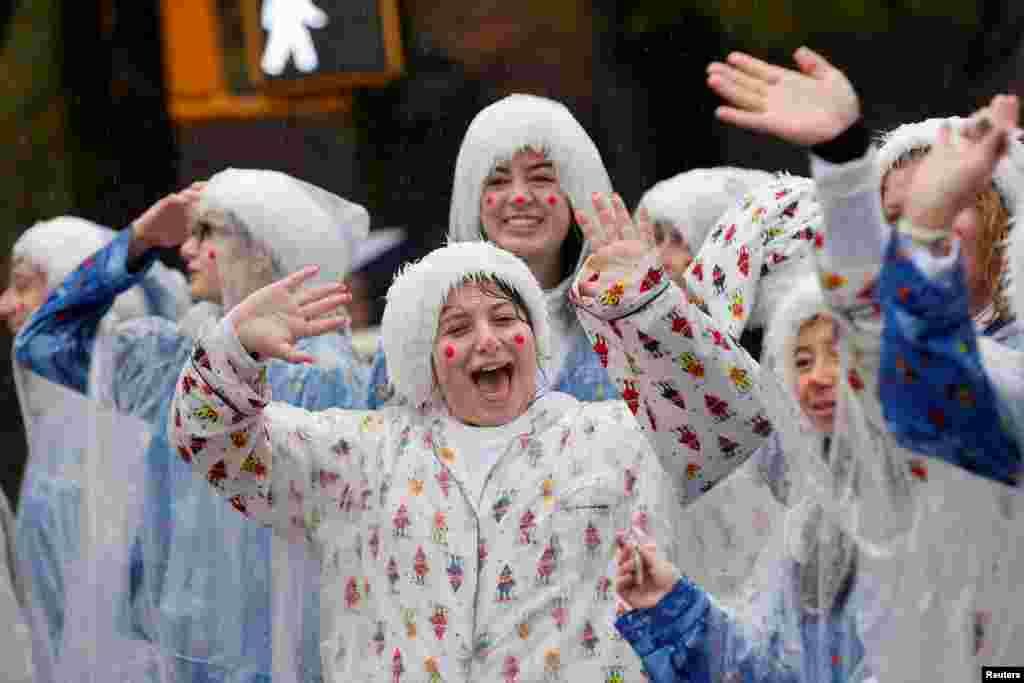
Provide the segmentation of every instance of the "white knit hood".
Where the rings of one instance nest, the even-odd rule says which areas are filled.
[[[367,237],[370,223],[369,214],[363,207],[311,184],[277,171],[242,169],[226,169],[210,178],[201,195],[198,209],[200,215],[211,210],[223,211],[238,222],[242,230],[269,250],[275,266],[274,278],[278,279],[309,265],[318,265],[321,271],[311,284],[320,284],[341,281],[348,275],[360,241]],[[232,277],[232,273],[222,273],[225,289],[223,297],[226,310],[251,293],[251,287],[242,276]]]
[[[591,195],[596,192],[608,195],[612,192],[612,185],[600,155],[593,141],[565,106],[552,100],[530,95],[514,94],[502,99],[480,111],[470,124],[461,146],[456,163],[452,195],[448,241],[452,243],[481,240],[480,202],[485,180],[497,163],[512,159],[516,153],[526,148],[544,152],[555,167],[561,189],[568,195],[572,208],[593,215]],[[552,313],[568,305],[566,295],[569,285],[591,249],[585,242],[574,271],[555,288],[545,293]]]
[[[670,222],[686,241],[692,254],[696,254],[714,225],[721,216],[739,202],[753,189],[774,180],[774,174],[763,171],[729,167],[715,167],[684,172],[656,184],[644,194],[636,210],[646,209],[652,222]]]
[[[432,356],[441,311],[450,293],[470,278],[478,276],[499,280],[509,286],[521,296],[529,312],[539,358],[540,370],[544,370],[550,356],[551,344],[548,315],[543,293],[536,279],[523,261],[514,255],[487,242],[463,242],[437,249],[418,261],[404,267],[389,289],[382,321],[382,342],[389,374],[398,396],[408,400],[413,406],[420,406],[431,399],[434,388]]]

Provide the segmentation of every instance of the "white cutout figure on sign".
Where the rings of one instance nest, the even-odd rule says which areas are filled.
[[[310,73],[316,70],[319,64],[317,52],[309,30],[324,28],[328,22],[328,15],[318,8],[309,0],[264,0],[262,7],[262,27],[268,34],[261,64],[262,71],[271,76],[279,76],[284,70],[289,60],[293,58],[296,69],[304,73]]]

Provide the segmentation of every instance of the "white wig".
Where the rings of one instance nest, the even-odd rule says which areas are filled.
[[[37,223],[24,232],[12,247],[12,260],[26,260],[46,274],[47,291],[51,292],[58,286],[84,261],[113,240],[116,235],[114,231],[84,219],[71,216],[63,216]],[[124,320],[146,315],[147,309],[143,295],[136,287],[117,297],[110,312],[119,319]]]
[[[1012,310],[1019,319],[1024,315],[1024,293],[1019,285],[1024,284],[1024,238],[1019,230],[1012,230],[1024,205],[1024,146],[1019,139],[1013,139],[1010,143],[1007,155],[998,165],[993,176],[993,185],[1009,215],[1010,223],[1008,266],[1001,285],[1005,292],[1009,288]],[[948,121],[956,135],[960,132],[969,119],[958,117],[930,119],[916,123],[902,125],[882,137],[878,157],[879,166],[882,177],[911,153],[929,149],[937,138],[940,127]]]
[[[646,209],[652,221],[659,223],[670,223],[685,241],[693,255],[698,252],[707,235],[720,217],[754,188],[772,181],[775,175],[764,171],[729,167],[717,167],[704,169],[694,169],[659,182],[646,192],[637,206],[637,210]]]
[[[485,180],[499,162],[507,162],[525,148],[544,153],[554,165],[561,189],[567,194],[574,209],[592,213],[591,195],[596,192],[608,195],[612,192],[612,185],[600,155],[593,141],[565,106],[549,99],[530,95],[514,94],[500,100],[480,111],[470,124],[460,148],[456,163],[451,204],[448,241],[452,242],[481,241],[480,202]],[[571,279],[571,275],[561,283],[553,295],[563,298]],[[578,270],[588,254],[588,247],[585,243],[574,270]]]
[[[467,242],[454,244],[435,250],[422,259],[403,268],[389,289],[382,321],[382,341],[388,370],[397,395],[417,407],[430,400],[434,387],[432,357],[441,310],[453,290],[473,279],[487,279],[507,285],[522,298],[531,320],[542,371],[550,355],[550,336],[548,316],[543,293],[536,279],[524,262],[514,255],[486,242]]]
[[[227,169],[211,177],[199,198],[199,216],[213,210],[223,212],[238,222],[242,231],[269,250],[274,267],[274,279],[280,278],[309,265],[318,265],[320,271],[313,284],[341,281],[348,274],[356,253],[356,245],[369,234],[369,213],[361,206],[337,196],[323,189],[280,172],[267,170]],[[225,308],[239,301],[250,291],[225,292]],[[241,290],[247,290],[245,282],[230,285]]]

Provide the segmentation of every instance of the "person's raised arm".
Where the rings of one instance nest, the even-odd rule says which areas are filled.
[[[198,197],[199,189],[194,186],[185,191],[166,197],[149,209],[128,229],[121,231],[113,241],[85,261],[54,289],[48,300],[33,315],[16,337],[14,346],[15,360],[46,378],[82,393],[87,393],[90,361],[100,322],[113,305],[117,296],[140,283],[159,254],[158,248],[180,245],[188,238],[190,212]]]
[[[295,273],[252,294],[199,342],[181,374],[171,409],[169,431],[180,456],[241,512],[291,538],[297,533],[313,540],[318,524],[338,510],[347,509],[360,493],[354,487],[363,479],[353,471],[359,461],[376,462],[378,448],[383,444],[384,425],[375,412],[333,409],[321,412],[311,412],[271,401],[266,371],[267,358],[296,364],[315,361],[295,345],[302,338],[326,333],[347,324],[344,317],[321,317],[349,300],[343,285],[333,284],[303,291],[301,284],[317,273],[316,266]]]
[[[609,208],[599,195],[594,202],[603,227],[593,225],[581,214],[577,217],[594,250],[569,293],[579,312],[579,318],[599,355],[607,359],[607,369],[667,470],[685,485],[679,498],[687,504],[735,469],[760,445],[771,430],[759,401],[757,363],[664,275],[648,220],[635,225],[618,196]]]

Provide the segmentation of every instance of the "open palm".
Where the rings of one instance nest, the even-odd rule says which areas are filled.
[[[577,222],[591,246],[592,254],[585,263],[580,278],[579,292],[586,297],[596,297],[609,278],[616,279],[628,276],[640,268],[656,248],[652,225],[644,209],[635,224],[619,195],[614,195],[609,206],[602,195],[594,194],[593,202],[598,218],[596,226],[581,210],[576,212]]]
[[[345,326],[349,322],[345,315],[321,318],[352,299],[344,284],[338,283],[305,289],[301,285],[318,273],[319,267],[311,266],[290,275],[253,293],[235,307],[228,316],[243,347],[252,354],[267,358],[276,358],[294,363],[313,363],[315,358],[298,350],[295,345],[300,339],[321,335]]]
[[[716,109],[716,115],[720,120],[738,127],[773,135],[794,144],[809,147],[834,139],[860,118],[859,98],[845,75],[822,57],[807,48],[799,48],[794,55],[799,71],[773,65],[743,53],[731,53],[724,64],[716,62],[708,66],[708,86],[729,104]]]

